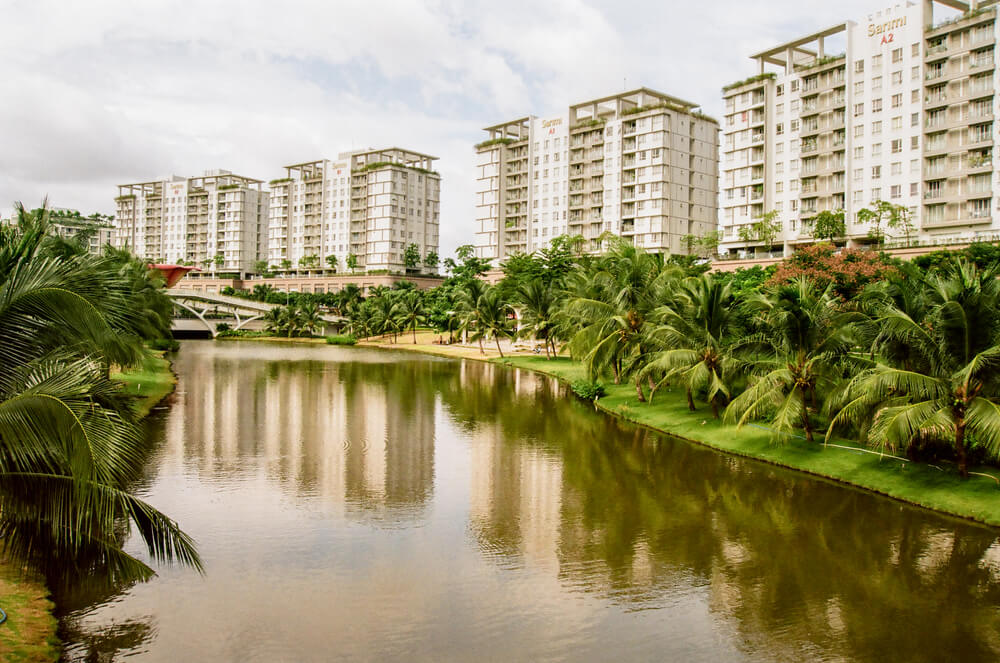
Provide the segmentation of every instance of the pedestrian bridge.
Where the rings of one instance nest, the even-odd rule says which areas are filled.
[[[210,319],[206,317],[210,312],[221,312],[232,316],[236,323],[232,328],[236,330],[242,329],[250,323],[261,319],[272,309],[280,308],[284,305],[255,301],[209,292],[203,292],[174,288],[165,290],[176,306],[193,314],[211,334],[214,339],[217,335],[215,324],[222,322],[232,322],[228,320]],[[343,317],[323,313],[319,318],[326,324],[338,327],[347,320]]]

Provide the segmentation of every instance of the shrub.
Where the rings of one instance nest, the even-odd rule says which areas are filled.
[[[349,335],[332,335],[326,337],[326,343],[332,345],[355,345],[357,341],[356,337]]]
[[[150,341],[149,345],[152,349],[160,351],[175,352],[179,350],[180,344],[174,338],[157,338]]]
[[[605,395],[606,391],[604,385],[596,381],[590,381],[581,379],[571,382],[571,389],[576,395],[585,400],[594,401]]]
[[[229,331],[233,328],[227,323],[223,322],[216,324],[215,328],[217,332],[224,332]]]
[[[230,329],[230,330],[219,331],[216,338],[221,338],[244,337],[248,338],[263,337],[270,337],[275,335],[265,331],[246,330],[248,329],[234,330]]]

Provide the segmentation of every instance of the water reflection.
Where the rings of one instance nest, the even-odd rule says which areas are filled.
[[[547,378],[494,365],[433,360],[410,355],[338,348],[188,343],[177,362],[183,382],[170,410],[150,431],[161,445],[150,467],[146,492],[197,536],[209,570],[204,580],[171,568],[155,581],[111,596],[81,592],[63,604],[70,660],[114,660],[126,655],[145,660],[463,660],[483,656],[516,660],[996,660],[1000,654],[1000,549],[996,532],[649,433],[595,413]]]

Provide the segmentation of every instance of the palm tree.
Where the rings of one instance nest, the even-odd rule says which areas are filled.
[[[324,325],[318,305],[313,302],[307,302],[299,306],[297,316],[300,329],[310,336],[314,336],[317,330]]]
[[[645,402],[640,375],[650,355],[648,318],[664,297],[668,284],[675,282],[680,274],[679,269],[666,266],[661,256],[648,254],[619,239],[607,255],[596,263],[592,274],[582,273],[569,282],[570,291],[576,290],[570,301],[560,326],[577,329],[568,342],[573,356],[582,358],[591,378],[607,370],[612,371],[616,385],[624,377],[634,374],[638,401]]]
[[[859,314],[841,312],[830,286],[820,292],[807,278],[803,277],[791,283],[779,286],[769,291],[752,293],[747,299],[746,305],[751,315],[755,316],[761,332],[744,345],[757,353],[750,363],[752,371],[752,381],[749,387],[732,401],[726,411],[726,419],[737,421],[739,427],[754,419],[769,419],[775,431],[788,434],[800,427],[809,441],[813,441],[814,426],[809,414],[820,409],[820,396],[835,389],[847,366],[853,362],[849,354],[855,342],[853,326],[860,318]]]
[[[945,441],[954,449],[961,477],[968,478],[968,453],[971,447],[983,449],[990,458],[1000,458],[1000,320],[996,314],[1000,305],[1000,269],[980,270],[970,263],[959,259],[951,270],[924,278],[926,312],[922,319],[912,317],[895,301],[886,302],[876,322],[893,353],[880,354],[872,368],[855,376],[848,385],[846,402],[839,406],[828,431],[828,437],[840,424],[860,425],[874,411],[869,437],[873,444],[891,449],[906,449],[933,441]]]
[[[99,258],[89,256],[51,257],[40,250],[48,230],[46,206],[32,214],[17,205],[18,227],[0,228],[0,535],[5,553],[20,562],[35,564],[52,577],[100,571],[109,582],[130,582],[151,577],[152,568],[120,549],[129,528],[135,528],[155,561],[176,559],[200,569],[200,562],[192,542],[168,517],[131,495],[129,489],[143,467],[145,444],[134,419],[131,403],[122,393],[121,384],[108,379],[109,364],[129,365],[142,360],[144,352],[134,331],[143,317],[130,310],[130,283]]]
[[[715,418],[719,419],[719,408],[727,406],[730,395],[730,384],[740,364],[731,351],[732,340],[737,328],[729,282],[724,283],[708,273],[698,277],[687,278],[680,286],[671,303],[655,310],[654,315],[659,324],[651,333],[652,342],[661,348],[643,370],[643,375],[662,374],[661,383],[679,376],[685,386],[689,410],[694,411],[693,393],[705,392]]]
[[[557,305],[552,286],[544,283],[539,279],[534,279],[520,285],[515,292],[515,299],[521,308],[520,335],[542,340],[547,358],[551,358],[550,349],[550,343],[552,348],[552,354],[556,353],[554,339],[554,319]]]
[[[476,329],[472,339],[480,340],[480,348],[482,339],[487,338],[493,338],[501,358],[504,356],[499,342],[501,337],[511,338],[513,334],[510,316],[513,312],[512,308],[505,302],[496,288],[489,288],[479,298],[476,304],[475,311]]]
[[[408,327],[412,328],[413,336],[413,343],[416,344],[416,328],[418,324],[425,321],[425,312],[423,302],[423,297],[420,292],[413,290],[407,292],[399,301],[395,303],[393,309],[401,327],[404,331]]]
[[[455,301],[456,307],[456,315],[460,321],[458,327],[466,336],[470,330],[478,329],[478,301],[490,287],[485,282],[478,279],[473,278],[465,281],[456,295]],[[480,352],[485,355],[482,341],[484,336],[480,335],[476,337],[479,342]]]

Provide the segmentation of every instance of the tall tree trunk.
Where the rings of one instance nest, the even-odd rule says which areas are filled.
[[[635,382],[635,386],[637,394],[638,401],[641,403],[646,402],[646,399],[644,395],[641,383],[641,378],[637,376]]]
[[[811,442],[815,441],[814,440],[812,429],[809,418],[808,409],[804,407],[803,409],[802,416],[803,427],[806,434],[807,441]]]
[[[495,343],[501,358],[505,357],[504,356],[501,349],[499,341],[499,336],[495,336]]]
[[[967,459],[966,446],[964,440],[965,435],[966,423],[963,416],[956,417],[955,447],[958,458],[958,466],[960,477],[967,480],[969,474],[967,464]]]
[[[416,324],[415,321],[412,328],[413,336],[413,344],[417,344],[416,333]]]
[[[718,404],[714,397],[710,402],[713,414],[714,419],[718,420],[720,417],[719,411]]]
[[[481,354],[485,356],[485,350],[484,350],[482,338],[480,336],[479,342],[479,346]]]
[[[690,411],[696,411],[695,405],[693,399],[692,393],[690,387],[686,387],[686,394],[688,406]]]
[[[551,359],[550,353],[549,350],[548,340],[546,337],[544,340],[543,338],[546,357],[547,360]]]

